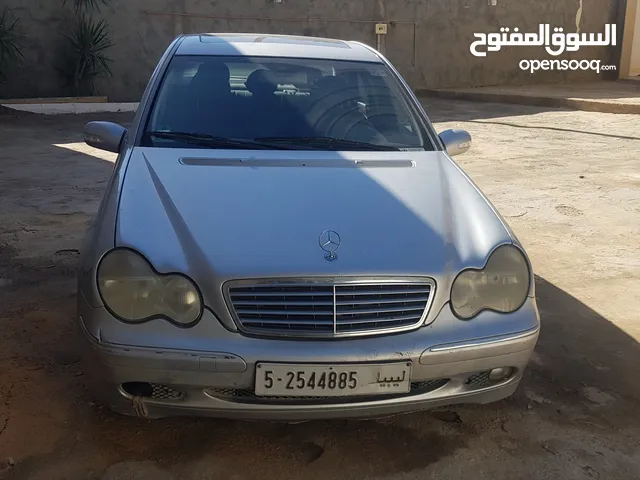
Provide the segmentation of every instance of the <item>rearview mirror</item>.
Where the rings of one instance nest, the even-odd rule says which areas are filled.
[[[97,121],[87,123],[84,129],[84,140],[86,144],[92,147],[115,153],[119,152],[120,146],[126,132],[126,129],[117,123]]]
[[[454,156],[462,154],[469,150],[471,143],[471,136],[466,130],[456,130],[450,129],[440,133],[439,136],[443,143],[449,155]]]

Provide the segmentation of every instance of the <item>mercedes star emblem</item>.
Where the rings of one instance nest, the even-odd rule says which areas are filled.
[[[336,252],[341,244],[341,239],[340,235],[336,232],[332,230],[326,230],[320,234],[319,239],[319,244],[322,250],[326,252],[325,259],[329,261],[335,261],[337,258]]]

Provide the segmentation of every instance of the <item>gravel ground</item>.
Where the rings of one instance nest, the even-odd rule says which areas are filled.
[[[530,252],[537,275],[537,293],[543,325],[540,341],[521,387],[513,397],[492,405],[459,407],[372,421],[331,421],[289,425],[196,419],[145,420],[118,416],[93,403],[85,387],[74,329],[74,274],[81,238],[97,207],[112,168],[113,157],[81,144],[81,125],[96,116],[0,115],[0,478],[39,480],[86,479],[104,480],[289,479],[491,479],[640,479],[640,322],[640,122],[640,116],[567,111],[508,105],[431,100],[424,103],[439,130],[452,127],[469,129],[475,141],[471,151],[457,159],[504,216]],[[127,113],[107,117],[126,123],[132,118]]]

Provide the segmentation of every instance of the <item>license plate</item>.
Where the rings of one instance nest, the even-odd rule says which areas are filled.
[[[255,394],[261,396],[327,397],[391,394],[406,393],[410,391],[410,378],[411,362],[396,362],[398,363],[335,365],[280,364],[262,363],[257,364],[256,373]]]

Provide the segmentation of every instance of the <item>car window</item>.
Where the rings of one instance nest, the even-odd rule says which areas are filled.
[[[239,147],[253,142],[264,147],[294,149],[376,149],[418,149],[433,150],[424,126],[399,83],[384,64],[363,62],[261,57],[175,56],[171,62],[159,89],[148,119],[142,141],[145,146],[167,147],[206,146],[226,148],[236,144],[204,142],[205,137],[235,141]],[[190,134],[193,138],[165,133]]]

